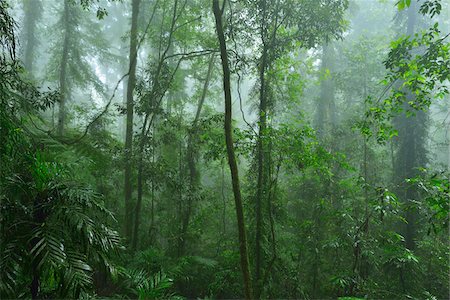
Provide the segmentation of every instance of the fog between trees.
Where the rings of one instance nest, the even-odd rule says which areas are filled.
[[[0,289],[1,298],[68,299],[79,298],[206,299],[448,299],[449,238],[450,108],[449,88],[450,68],[450,3],[446,0],[109,0],[0,0],[0,101],[1,160],[0,199],[1,206]]]

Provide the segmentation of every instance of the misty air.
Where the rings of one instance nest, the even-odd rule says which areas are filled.
[[[0,0],[0,299],[328,299],[431,299],[449,299],[450,238],[450,0]]]

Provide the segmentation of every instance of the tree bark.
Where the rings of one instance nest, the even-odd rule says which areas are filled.
[[[267,62],[267,46],[263,45],[263,52],[260,61],[261,64],[259,77],[260,81],[260,94],[259,117],[259,132],[257,148],[258,175],[257,178],[257,192],[255,202],[256,221],[255,238],[255,282],[256,280],[255,294],[257,299],[259,298],[261,289],[260,285],[262,264],[261,249],[262,229],[263,225],[262,214],[262,203],[264,202],[265,194],[266,179],[265,168],[266,170],[265,161],[265,138],[267,127],[267,101],[265,91],[266,87],[265,82],[265,73]]]
[[[143,159],[145,143],[145,140],[147,136],[147,131],[146,129],[149,115],[147,114],[144,119],[143,127],[141,133],[141,139],[139,148],[138,159],[137,166],[138,164],[137,188],[137,200],[135,208],[134,228],[133,232],[132,245],[133,252],[137,249],[137,247],[139,236],[140,214],[142,205],[143,189]]]
[[[267,96],[267,89],[268,85],[266,81],[266,71],[272,60],[269,56],[271,48],[275,43],[278,25],[278,18],[269,21],[273,23],[273,30],[269,32],[269,23],[267,19],[267,5],[271,5],[266,0],[262,0],[259,5],[260,5],[262,20],[260,26],[260,36],[262,41],[263,47],[259,63],[259,79],[260,83],[259,96],[259,129],[257,147],[257,188],[255,202],[255,221],[256,225],[255,232],[255,298],[259,300],[262,290],[264,253],[262,251],[262,244],[264,233],[263,211],[265,211],[263,204],[268,200],[268,188],[269,176],[271,168],[271,154],[268,148],[267,135],[268,126],[267,122],[269,110],[269,100]],[[277,8],[280,2],[276,1],[275,5]]]
[[[126,111],[127,109],[126,122],[125,153],[125,164],[124,177],[125,181],[124,185],[125,195],[125,237],[129,242],[132,237],[132,219],[133,215],[132,211],[133,207],[132,202],[132,151],[133,129],[134,103],[133,98],[133,94],[136,82],[137,44],[137,25],[140,0],[132,0],[132,14],[130,38],[129,65],[129,75],[127,89],[127,96]]]
[[[223,85],[225,101],[225,116],[224,127],[228,160],[232,179],[232,184],[234,196],[237,219],[239,236],[240,254],[240,261],[244,284],[244,294],[246,299],[253,299],[253,295],[247,248],[247,243],[245,229],[245,225],[239,179],[238,169],[234,151],[232,132],[232,109],[231,92],[230,73],[225,38],[223,30],[222,19],[223,10],[219,6],[219,0],[213,0],[213,11],[215,18],[215,22],[218,40],[219,42],[223,73]]]

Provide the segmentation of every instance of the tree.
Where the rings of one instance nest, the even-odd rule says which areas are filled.
[[[185,244],[187,231],[192,212],[194,199],[198,196],[200,176],[197,164],[198,156],[198,148],[199,133],[200,129],[198,124],[207,92],[209,88],[212,75],[212,71],[214,64],[214,54],[211,54],[208,65],[207,73],[205,78],[203,87],[196,111],[195,116],[188,134],[187,149],[186,157],[188,161],[190,193],[188,197],[187,210],[182,221],[181,233],[180,236],[179,253],[183,255]]]
[[[232,133],[232,103],[231,94],[230,73],[227,50],[222,22],[222,18],[225,5],[225,0],[220,9],[219,0],[213,0],[213,11],[215,19],[216,28],[220,49],[223,73],[223,86],[225,98],[225,116],[224,127],[228,160],[231,174],[237,220],[238,225],[241,269],[244,282],[244,294],[246,299],[253,299],[253,293],[251,279],[248,256],[246,234],[241,192],[240,189],[238,169],[234,152],[234,147]]]
[[[197,4],[194,2],[190,5],[185,1],[174,0],[173,2],[165,2],[160,5],[156,1],[147,26],[147,31],[158,9],[164,17],[167,13],[171,18],[163,18],[158,29],[158,35],[154,36],[150,35],[158,46],[155,50],[150,52],[148,66],[144,69],[143,78],[140,84],[138,112],[142,119],[139,138],[139,147],[137,151],[137,198],[133,248],[137,247],[139,232],[140,218],[145,181],[144,169],[146,164],[145,157],[148,151],[150,140],[154,135],[156,125],[161,117],[166,117],[170,119],[172,103],[175,95],[183,94],[180,90],[183,86],[180,76],[180,68],[183,62],[188,61],[196,57],[200,57],[211,53],[210,49],[193,50],[189,51],[188,36],[192,36],[199,19],[196,15]],[[182,206],[184,185],[183,180],[184,167],[182,154],[184,141],[179,137],[178,143],[174,143],[179,150],[178,161],[177,203],[180,224],[182,224],[187,214],[183,215]],[[183,115],[179,114],[177,120],[178,125],[176,130],[180,130]],[[179,242],[183,235],[183,224],[177,233]],[[167,109],[163,108],[163,100],[167,100]],[[180,241],[177,248],[180,253],[182,243]],[[179,36],[186,37],[181,40]],[[171,151],[175,150],[172,146]]]
[[[42,17],[36,20],[33,70],[35,81],[24,64],[29,20],[24,18],[22,1],[0,0],[0,246],[0,298],[249,298],[288,299],[345,298],[360,299],[445,298],[448,294],[448,185],[448,133],[449,22],[447,1],[267,0],[140,0],[137,11],[132,1],[102,0],[67,0],[71,18],[65,77],[66,109],[63,136],[57,134],[57,126],[60,77],[65,38],[64,1],[38,0],[42,5]],[[419,13],[412,36],[406,35],[409,8],[415,5]],[[132,111],[131,134],[126,141],[123,120]],[[407,235],[405,219],[416,218],[411,240]],[[367,139],[353,128],[360,125],[378,139]],[[125,167],[130,186],[129,203],[125,202]],[[122,253],[117,232],[128,233]],[[127,90],[132,67],[134,74],[131,98]],[[416,124],[423,110],[427,124]],[[425,171],[414,161],[425,157]],[[22,45],[20,59],[15,56],[16,45]],[[21,19],[16,25],[8,13]],[[137,18],[133,35],[133,9]],[[133,106],[126,111],[127,96]],[[428,30],[418,31],[426,22]],[[15,29],[22,34],[16,41]]]
[[[134,109],[134,102],[133,95],[136,82],[137,46],[137,29],[138,24],[137,23],[139,11],[140,0],[132,0],[132,12],[131,23],[130,40],[129,63],[127,90],[126,113],[126,130],[124,152],[125,167],[124,178],[125,182],[124,186],[125,196],[125,216],[124,220],[125,232],[125,237],[131,242],[133,231],[133,224],[132,177],[132,157],[133,131],[134,125],[133,121]]]
[[[24,40],[26,44],[24,48],[24,65],[30,74],[33,74],[33,69],[35,54],[35,50],[38,43],[38,40],[36,32],[37,23],[40,18],[42,14],[42,5],[39,0],[33,1],[23,0],[24,20]]]
[[[385,80],[387,86],[379,99],[373,99],[369,98],[370,110],[366,112],[366,117],[373,120],[378,141],[385,142],[387,138],[391,138],[398,135],[399,147],[395,164],[395,170],[401,186],[399,193],[404,201],[417,200],[417,191],[405,183],[405,179],[418,176],[418,168],[426,164],[426,152],[424,148],[427,128],[426,123],[426,111],[432,103],[441,99],[449,93],[448,87],[443,83],[450,78],[450,50],[445,40],[449,35],[440,38],[439,23],[435,23],[426,33],[414,34],[419,11],[420,15],[433,17],[439,14],[442,7],[439,1],[425,1],[419,8],[415,2],[407,1],[399,1],[398,6],[400,10],[407,8],[407,22],[406,35],[399,38],[393,45],[384,64],[388,70]],[[407,205],[406,221],[405,244],[408,249],[414,249],[415,227],[416,217],[413,206]],[[372,132],[369,125],[372,123],[367,121],[362,125],[363,132],[370,136]],[[395,116],[394,123],[395,129],[390,123]],[[391,95],[384,96],[389,91]]]
[[[400,187],[398,194],[404,202],[406,206],[406,213],[405,217],[406,223],[405,240],[405,244],[408,249],[414,250],[415,246],[417,214],[415,210],[414,206],[410,205],[410,201],[417,198],[418,195],[416,190],[405,182],[406,179],[416,177],[419,173],[419,168],[425,166],[426,162],[426,156],[425,143],[427,128],[427,117],[424,111],[417,111],[414,116],[408,116],[409,103],[415,103],[414,95],[410,90],[405,90],[406,96],[403,106],[403,112],[394,120],[398,133],[396,140],[399,147],[396,154],[395,167],[395,179],[398,183]],[[418,17],[419,17],[417,4],[413,1],[407,9],[407,26],[406,33],[408,37],[413,37]]]
[[[92,20],[91,16],[87,10],[89,7],[87,4],[83,7],[71,0],[66,0],[58,3],[54,12],[58,19],[50,28],[54,29],[58,33],[52,43],[48,43],[53,46],[48,50],[50,54],[50,59],[46,71],[46,79],[52,82],[56,82],[60,92],[58,119],[56,129],[57,135],[61,138],[64,134],[65,129],[68,120],[70,99],[77,92],[76,88],[84,89],[97,92],[100,96],[104,95],[104,87],[89,62],[98,59],[103,59],[108,60],[109,56],[105,42],[100,33],[98,23]]]
[[[64,34],[63,43],[62,56],[60,64],[59,85],[61,96],[59,103],[58,131],[58,135],[63,136],[64,127],[66,116],[66,99],[69,95],[68,96],[67,81],[67,66],[69,51],[69,40],[72,34],[71,30],[73,30],[75,18],[72,14],[71,8],[69,0],[64,0],[64,7],[63,16],[61,20],[64,26]]]
[[[3,80],[0,86],[0,123],[2,143],[0,147],[0,157],[2,164],[0,171],[0,197],[2,201],[0,219],[0,267],[2,271],[0,278],[0,297],[5,298],[16,298],[23,297],[38,299],[42,297],[63,298],[77,298],[92,289],[92,267],[102,265],[112,269],[110,262],[111,255],[120,248],[120,240],[116,232],[108,227],[105,222],[112,214],[101,204],[100,197],[89,188],[76,180],[70,167],[54,160],[51,153],[42,142],[44,138],[29,128],[25,118],[33,118],[56,103],[57,99],[55,92],[42,93],[39,88],[21,78],[20,63],[16,60],[14,22],[7,12],[5,2],[0,1],[0,16],[3,25],[0,30],[1,52],[0,56],[2,60],[0,72]],[[64,147],[59,145],[58,153]]]
[[[255,203],[255,283],[255,297],[259,298],[262,292],[263,280],[263,266],[264,256],[262,252],[262,245],[265,233],[263,212],[267,211],[268,204],[271,200],[270,193],[267,189],[272,180],[269,175],[274,174],[271,156],[270,143],[271,138],[268,134],[271,125],[267,122],[275,115],[275,99],[271,82],[274,78],[274,64],[281,58],[294,49],[294,45],[307,49],[314,47],[319,42],[325,40],[331,40],[332,37],[339,38],[343,29],[341,20],[348,1],[327,1],[323,3],[315,1],[305,1],[301,3],[295,1],[285,0],[269,1],[264,0],[260,1],[245,1],[245,12],[242,16],[253,16],[242,20],[238,20],[236,26],[241,26],[239,22],[256,32],[249,37],[257,48],[256,67],[258,74],[258,95],[259,99],[258,110],[258,130],[256,156],[257,172]],[[327,18],[323,19],[324,14]]]

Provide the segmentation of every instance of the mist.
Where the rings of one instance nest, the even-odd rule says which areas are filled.
[[[0,0],[0,130],[1,134],[0,159],[0,297],[6,299],[378,299],[448,299],[450,166],[450,2],[443,0]]]

